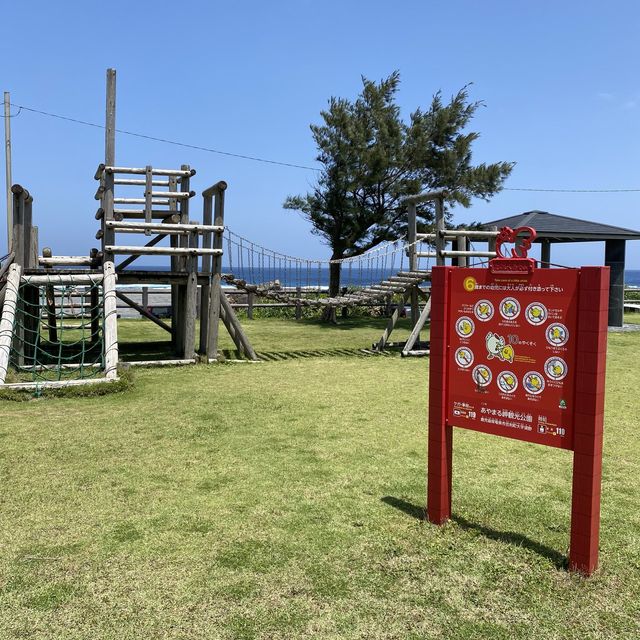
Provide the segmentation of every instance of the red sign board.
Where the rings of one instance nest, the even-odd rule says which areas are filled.
[[[490,261],[488,268],[434,267],[432,271],[430,353],[428,487],[428,520],[440,525],[451,516],[452,456],[453,427],[460,427],[574,451],[570,557],[570,568],[589,574],[597,567],[600,510],[600,493],[609,277],[608,267],[582,267],[578,269],[537,269],[533,260],[526,257],[527,246],[535,237],[535,230],[525,229],[525,241],[506,259],[501,251],[501,241],[513,240],[518,230],[503,229],[498,239],[498,258]]]
[[[578,269],[538,269],[530,274],[494,274],[488,269],[459,268],[448,270],[449,312],[447,422],[452,425],[567,449],[572,449],[574,396]]]

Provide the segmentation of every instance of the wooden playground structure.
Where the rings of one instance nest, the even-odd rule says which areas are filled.
[[[174,360],[162,360],[163,365],[217,361],[220,320],[227,330],[239,354],[252,362],[259,359],[232,307],[223,283],[243,292],[285,304],[323,308],[340,308],[379,303],[391,308],[391,301],[399,299],[382,336],[373,346],[378,352],[390,346],[400,347],[404,356],[428,354],[428,343],[420,342],[420,333],[430,316],[430,298],[424,284],[430,281],[430,260],[439,265],[447,259],[461,266],[474,258],[493,258],[496,231],[445,230],[444,202],[447,194],[443,190],[407,197],[408,237],[385,244],[357,257],[338,261],[349,284],[337,297],[326,297],[319,285],[322,266],[337,262],[295,258],[266,249],[226,230],[224,216],[226,183],[220,180],[202,192],[202,221],[192,219],[194,193],[189,182],[196,171],[186,164],[177,169],[117,166],[115,153],[116,71],[107,69],[105,145],[104,162],[95,170],[99,248],[92,248],[86,256],[56,256],[50,248],[39,250],[38,229],[33,223],[33,197],[22,185],[11,186],[9,253],[0,261],[0,386],[15,388],[51,387],[117,380],[119,363],[117,299],[170,334]],[[137,286],[162,285],[170,289],[170,324],[117,288],[116,284]],[[392,343],[389,339],[406,304],[410,306],[412,332],[405,343]],[[417,211],[424,205],[435,207],[435,232],[418,234]],[[168,270],[130,267],[142,256],[169,257]],[[283,274],[298,283],[292,292],[278,285]],[[487,252],[474,250],[469,244],[475,240],[490,242]],[[132,236],[149,238],[144,245],[128,243],[122,238]],[[225,241],[229,272],[224,274],[222,263]],[[455,243],[455,249],[447,250],[447,242]]]

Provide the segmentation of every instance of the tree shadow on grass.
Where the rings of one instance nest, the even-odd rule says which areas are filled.
[[[461,529],[477,532],[487,538],[499,542],[527,549],[549,560],[557,569],[563,569],[567,567],[567,560],[566,556],[554,549],[517,532],[511,531],[500,531],[487,526],[472,522],[461,516],[453,514],[451,518]],[[425,508],[392,496],[384,496],[381,501],[399,510],[413,518],[425,521],[426,517]]]

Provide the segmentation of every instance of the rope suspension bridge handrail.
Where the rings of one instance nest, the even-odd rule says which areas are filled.
[[[227,241],[236,244],[242,243],[242,246],[246,248],[248,246],[257,251],[263,252],[272,256],[298,263],[308,263],[318,265],[342,264],[364,260],[375,257],[394,254],[410,248],[415,245],[426,243],[426,239],[419,239],[411,243],[407,243],[399,244],[406,239],[406,234],[395,240],[385,241],[363,253],[357,255],[339,259],[329,259],[323,260],[293,256],[267,248],[232,231],[227,225],[224,230],[227,235]]]

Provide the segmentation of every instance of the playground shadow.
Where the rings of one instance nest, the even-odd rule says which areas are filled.
[[[277,361],[331,357],[369,358],[374,357],[395,357],[397,354],[390,350],[381,352],[358,347],[334,347],[336,348],[316,349],[267,351],[257,350],[257,354],[260,360],[267,361]],[[172,352],[170,341],[150,341],[148,342],[123,342],[120,346],[120,356],[123,361],[148,360],[170,360],[176,357]],[[240,358],[238,351],[231,349],[224,349],[220,351],[227,360],[234,360]]]
[[[153,360],[174,359],[176,356],[172,353],[170,341],[157,341],[135,342],[122,341],[119,345],[119,356],[123,361],[132,360]]]
[[[308,318],[296,322],[312,325],[323,330],[340,331],[349,331],[355,329],[370,329],[374,331],[382,331],[387,323],[388,317],[382,315],[377,316],[352,316],[344,318],[338,316],[336,323],[326,322],[319,318]],[[396,325],[396,330],[406,330],[409,334],[411,330],[409,318],[400,318]]]
[[[461,529],[468,531],[474,531],[487,538],[502,543],[527,549],[549,560],[557,569],[564,569],[567,565],[567,559],[565,555],[550,547],[534,540],[520,533],[512,531],[502,531],[473,522],[461,516],[453,514],[451,518]],[[426,520],[426,509],[407,501],[391,496],[381,497],[381,501],[401,511],[410,517],[421,520]]]
[[[355,348],[345,348],[314,349],[306,350],[278,351],[268,352],[258,351],[257,354],[260,359],[266,361],[277,361],[314,358],[329,357],[343,357],[360,358],[383,357],[393,357],[394,354],[387,352],[378,352],[371,349]]]

